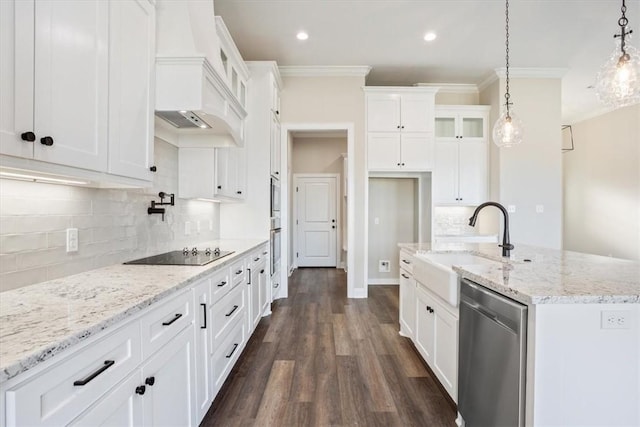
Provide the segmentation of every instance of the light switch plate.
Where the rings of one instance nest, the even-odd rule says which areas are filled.
[[[67,253],[76,252],[78,251],[78,229],[76,228],[70,228],[66,229],[66,251]]]

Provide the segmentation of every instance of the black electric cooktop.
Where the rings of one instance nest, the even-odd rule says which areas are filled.
[[[222,258],[234,252],[232,251],[221,251],[217,248],[213,250],[209,249],[203,250],[199,250],[196,248],[190,249],[186,248],[183,250],[173,251],[166,253],[126,262],[123,264],[154,265],[177,265],[200,266],[204,265]]]

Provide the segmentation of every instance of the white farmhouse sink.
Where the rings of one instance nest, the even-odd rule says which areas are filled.
[[[419,282],[453,306],[457,306],[459,301],[459,278],[456,272],[451,269],[453,265],[461,266],[468,265],[499,265],[500,263],[474,254],[461,252],[461,253],[420,253],[415,255],[417,259],[424,262],[418,262],[414,265],[413,272],[414,278]]]

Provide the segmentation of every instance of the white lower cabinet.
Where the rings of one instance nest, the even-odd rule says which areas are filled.
[[[399,310],[400,330],[401,335],[409,338],[414,339],[415,335],[416,321],[416,283],[412,273],[413,258],[403,251],[400,256],[400,278],[399,282],[400,288]]]
[[[248,332],[253,333],[263,314],[264,298],[262,294],[266,292],[265,282],[266,280],[266,258],[262,255],[262,251],[257,251],[252,254],[247,274],[248,279],[247,288],[247,304]]]
[[[210,379],[212,375],[210,363],[210,356],[212,352],[211,332],[212,326],[210,313],[211,307],[212,279],[206,279],[197,283],[193,289],[195,305],[195,323],[194,327],[195,341],[195,387],[196,421],[199,423],[207,412],[213,400],[213,388]]]
[[[33,426],[198,426],[243,350],[249,336],[263,313],[263,298],[268,285],[266,264],[269,254],[264,246],[249,255],[242,256],[230,265],[225,265],[186,289],[153,305],[139,315],[104,335],[90,340],[77,348],[55,357],[3,384],[1,389],[4,399],[3,413],[0,417],[0,427]],[[245,266],[251,266],[251,274],[245,271]],[[249,293],[256,301],[247,300]]]
[[[108,393],[96,404],[70,424],[72,426],[107,426],[134,427],[143,425],[143,401],[140,395],[136,393],[136,388],[141,384],[142,378],[142,374],[138,372],[132,375],[113,390]]]
[[[453,400],[457,402],[458,340],[458,325],[459,319],[458,308],[450,306],[430,291],[421,283],[417,281],[416,292],[416,325],[414,342],[418,350]]]
[[[194,369],[194,336],[191,329],[187,328],[167,344],[146,363],[142,367],[143,382],[136,387],[136,391],[143,399],[143,415],[144,425],[157,426],[192,426],[197,425],[195,418],[195,408],[193,396],[195,374]]]

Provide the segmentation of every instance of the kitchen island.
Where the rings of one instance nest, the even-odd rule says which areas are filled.
[[[496,261],[463,265],[451,265],[451,269],[461,277],[528,306],[526,386],[526,425],[640,425],[640,330],[637,325],[640,314],[640,264],[636,262],[573,252],[552,250],[516,244],[516,248],[509,259],[502,258],[496,244],[458,244],[400,244],[402,253],[412,255],[413,269],[425,260],[423,255],[446,252],[456,253],[465,252]]]

